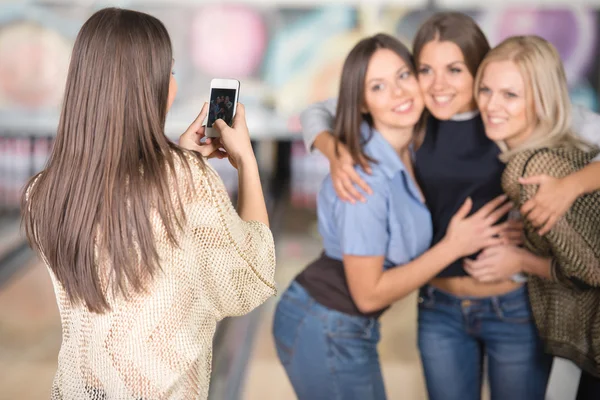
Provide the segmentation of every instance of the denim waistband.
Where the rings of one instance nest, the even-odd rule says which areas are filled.
[[[330,321],[343,320],[363,321],[363,322],[373,326],[379,326],[379,321],[375,318],[357,315],[353,315],[341,312],[325,306],[316,301],[304,287],[296,281],[292,281],[289,287],[282,295],[282,301],[291,301],[297,306],[314,315],[326,315]]]
[[[527,286],[524,285],[514,290],[504,294],[496,296],[483,297],[467,296],[457,296],[437,288],[431,285],[426,285],[420,289],[418,302],[422,303],[426,301],[431,301],[457,307],[473,307],[492,308],[501,306],[506,303],[513,303],[528,300],[528,293]]]

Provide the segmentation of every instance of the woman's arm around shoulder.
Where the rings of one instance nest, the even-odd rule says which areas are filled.
[[[558,219],[553,228],[544,236],[552,250],[553,260],[550,271],[554,279],[569,286],[588,287],[600,287],[600,216],[597,210],[600,208],[600,192],[596,191],[587,195],[580,197],[570,206],[565,215]],[[542,150],[533,155],[525,167],[524,172],[525,177],[539,174],[543,172],[550,176],[559,178],[574,173],[580,169],[582,153],[575,151],[571,157],[568,153],[552,150]],[[524,185],[521,190],[521,204],[525,203],[536,194],[537,188],[532,185]],[[532,231],[536,228],[529,223],[528,229]]]
[[[342,200],[352,203],[356,201],[365,201],[365,197],[358,192],[357,187],[370,194],[372,189],[358,176],[353,167],[355,162],[344,144],[338,143],[339,155],[336,151],[336,139],[333,134],[337,104],[336,98],[312,104],[300,114],[300,118],[303,136],[307,151],[312,152],[314,148],[318,150],[330,161],[330,169],[336,192]],[[367,160],[361,157],[359,163],[365,171],[371,171]]]
[[[551,177],[543,172],[523,180],[522,183],[526,184],[539,185],[538,193],[528,202],[523,207],[523,214],[528,216],[530,220],[540,227],[540,234],[544,235],[552,228],[558,219],[564,215],[578,197],[600,189],[600,152],[590,163],[583,168],[561,178]],[[572,114],[572,123],[573,131],[582,139],[595,146],[600,148],[600,115],[584,107],[577,105],[573,105]],[[563,196],[555,196],[556,192],[561,192]]]
[[[306,148],[308,152],[312,152],[315,147],[325,154],[325,147],[321,148],[314,146],[316,141],[319,136],[324,136],[329,135],[333,139],[332,133],[334,129],[335,117],[337,105],[337,98],[332,98],[321,102],[317,102],[310,105],[300,113],[300,119],[303,137]]]

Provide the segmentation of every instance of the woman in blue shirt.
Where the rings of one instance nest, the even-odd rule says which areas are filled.
[[[419,348],[430,400],[480,400],[484,355],[488,360],[488,372],[492,399],[535,400],[544,398],[551,362],[544,352],[532,318],[526,287],[519,276],[499,281],[482,283],[469,276],[463,267],[463,258],[451,262],[422,287],[420,292],[418,329]],[[416,175],[432,215],[434,247],[443,240],[448,231],[452,216],[468,196],[472,198],[474,211],[479,209],[502,192],[500,179],[504,166],[498,158],[500,150],[487,136],[473,96],[473,80],[480,62],[490,49],[487,39],[473,20],[464,14],[449,12],[434,15],[419,28],[413,46],[420,86],[429,115],[425,134],[416,156]],[[333,185],[341,199],[354,203],[354,199],[370,201],[371,195],[364,196],[353,187],[353,181],[367,193],[372,193],[367,175],[354,169],[354,164],[363,160],[350,157],[342,145],[337,154],[331,151],[334,140],[330,133],[335,110],[335,100],[312,106],[302,114],[303,131],[308,148],[316,147],[328,157],[332,167]],[[542,183],[538,195],[546,191],[545,185],[565,190],[559,202],[548,202],[548,196],[526,203],[521,211],[545,232],[582,192],[595,190],[600,183],[597,171],[600,163],[592,163],[581,171],[560,181],[546,178],[541,182],[531,177],[529,183]],[[594,119],[588,117],[590,125],[594,125]]]
[[[423,97],[419,88],[411,55],[405,46],[391,36],[381,34],[363,40],[350,52],[343,68],[334,130],[340,143],[346,147],[356,161],[360,156],[369,161],[372,173],[368,175],[358,171],[374,191],[368,201],[355,205],[340,200],[336,194],[331,177],[326,178],[319,193],[317,203],[319,229],[323,238],[324,250],[322,256],[306,268],[294,281],[282,296],[275,313],[273,332],[279,357],[300,400],[374,400],[386,399],[376,346],[379,340],[379,317],[392,303],[420,287],[454,261],[492,244],[506,241],[499,236],[507,224],[494,225],[511,207],[502,195],[467,218],[473,203],[468,199],[455,214],[443,239],[428,251],[433,231],[430,214],[414,176],[412,145],[422,130]]]

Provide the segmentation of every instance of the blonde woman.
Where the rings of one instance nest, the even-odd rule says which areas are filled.
[[[597,399],[600,392],[600,296],[600,191],[596,190],[577,199],[546,235],[540,235],[537,227],[529,221],[525,223],[526,249],[510,246],[497,246],[485,249],[475,261],[466,260],[466,270],[479,281],[490,282],[500,280],[522,271],[530,275],[529,290],[535,323],[548,351],[552,354],[572,360],[584,370],[577,400]],[[580,171],[600,152],[598,148],[579,139],[571,129],[571,110],[565,73],[558,53],[549,42],[537,36],[520,36],[507,39],[489,53],[482,63],[475,80],[476,96],[488,137],[497,142],[503,151],[502,158],[507,164],[502,180],[503,188],[515,204],[521,206],[536,194],[537,186],[520,184],[529,177],[544,174],[555,180]],[[595,178],[600,187],[600,178]]]

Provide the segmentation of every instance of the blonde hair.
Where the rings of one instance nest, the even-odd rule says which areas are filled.
[[[483,60],[476,75],[474,87],[476,100],[481,80],[486,67],[490,63],[500,61],[512,61],[519,69],[524,80],[526,88],[525,92],[526,100],[533,100],[534,108],[534,114],[527,117],[534,119],[535,127],[531,135],[525,142],[516,148],[509,149],[503,141],[497,143],[503,152],[501,159],[507,161],[516,154],[527,149],[566,147],[576,147],[586,151],[590,150],[593,146],[579,139],[571,129],[571,104],[569,96],[566,76],[562,62],[558,53],[554,46],[543,38],[533,35],[510,37],[491,50]]]

